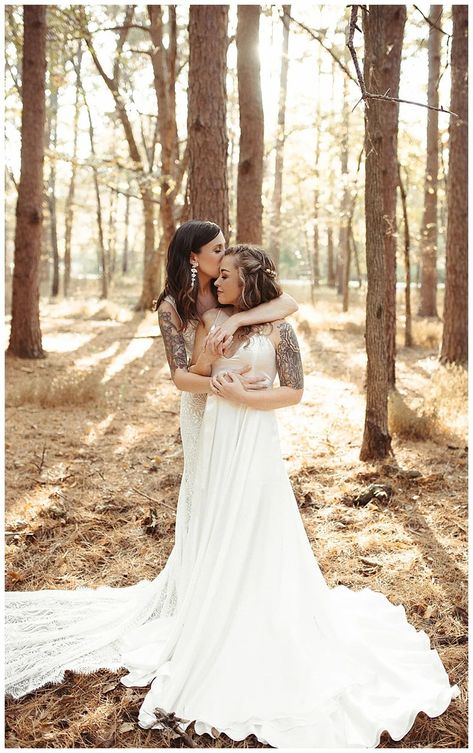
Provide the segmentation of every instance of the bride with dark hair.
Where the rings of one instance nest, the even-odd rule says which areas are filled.
[[[213,222],[192,220],[180,226],[172,239],[167,256],[167,277],[164,290],[157,302],[159,322],[172,377],[177,388],[182,391],[181,408],[181,432],[184,455],[184,468],[176,514],[175,544],[166,565],[153,581],[141,581],[131,586],[116,588],[105,586],[72,590],[47,589],[39,591],[7,592],[5,600],[6,638],[5,654],[6,688],[7,695],[18,698],[50,682],[62,682],[65,671],[91,672],[101,668],[116,670],[124,667],[121,640],[135,629],[158,617],[166,618],[175,613],[176,594],[191,503],[196,447],[207,396],[211,389],[210,379],[189,372],[188,365],[193,349],[196,328],[204,312],[218,303],[213,283],[219,272],[219,264],[224,252],[225,241],[220,228]],[[208,341],[209,352],[220,353],[231,343],[233,333],[241,326],[278,319],[297,311],[297,304],[289,295],[282,294],[258,308],[233,316],[221,327],[216,327]],[[267,388],[268,379],[263,373],[237,376],[247,391]]]

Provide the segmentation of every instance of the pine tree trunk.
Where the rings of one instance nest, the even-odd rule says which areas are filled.
[[[126,194],[125,215],[124,220],[125,228],[124,241],[122,257],[122,273],[125,274],[128,272],[128,265],[129,261],[128,257],[129,249],[129,227],[130,205],[130,196]]]
[[[333,228],[331,224],[327,228],[327,283],[329,287],[335,287],[336,283],[336,275],[334,263],[334,255],[333,232]],[[328,221],[331,223],[331,219]]]
[[[280,264],[281,242],[280,236],[281,222],[282,189],[283,177],[285,132],[285,124],[288,68],[289,60],[288,54],[291,5],[283,5],[283,38],[281,60],[278,123],[276,146],[275,169],[274,187],[272,199],[272,217],[270,243],[270,251],[276,267],[279,271]]]
[[[115,274],[116,264],[116,218],[117,192],[114,190],[109,190],[109,206],[108,221],[107,244],[107,253],[109,262],[108,269],[108,282],[111,283]]]
[[[141,194],[143,205],[143,211],[145,238],[144,244],[145,248],[143,285],[141,301],[136,308],[138,310],[143,310],[150,307],[143,304],[150,300],[154,300],[157,296],[158,272],[158,259],[159,255],[155,249],[155,230],[154,226],[155,206],[152,190],[143,186],[141,189]]]
[[[94,187],[96,200],[96,213],[98,236],[98,246],[97,250],[98,266],[101,282],[101,299],[108,299],[108,263],[103,228],[103,221],[102,204],[98,176],[98,171],[95,163],[96,151],[95,153],[94,132],[93,123],[90,109],[80,77],[79,78],[79,83],[84,103],[87,111],[89,127],[89,137],[90,149],[93,160],[93,167],[92,167]]]
[[[169,49],[165,48],[163,42],[163,23],[161,5],[148,5],[148,12],[151,24],[150,29],[151,37],[154,47],[152,58],[154,77],[154,84],[158,108],[158,117],[159,139],[161,147],[160,217],[163,236],[162,245],[167,249],[175,231],[174,206],[174,194],[172,187],[176,172],[177,150],[177,135],[175,101],[175,37],[175,10],[174,16],[170,16],[170,42]],[[158,251],[157,268],[161,267],[161,256]],[[158,269],[158,278],[161,271]]]
[[[237,227],[236,236],[237,242],[252,243],[262,245],[262,218],[263,214],[262,193],[264,147],[264,122],[260,75],[259,39],[260,5],[238,5],[237,46],[238,93],[239,101],[240,143],[238,171],[237,196]]]
[[[12,293],[12,317],[8,353],[25,358],[40,358],[45,356],[42,346],[39,311],[39,267],[41,250],[45,111],[46,37],[46,5],[24,5],[24,23],[22,77],[21,169],[16,215],[14,266]]]
[[[446,276],[444,311],[443,317],[444,323],[440,362],[466,363],[468,358],[468,156],[468,5],[452,5],[453,24],[453,37],[451,55],[451,71],[452,81],[450,110],[460,117],[450,116],[449,135],[448,202]]]
[[[65,234],[64,257],[64,269],[63,286],[64,296],[68,297],[71,277],[71,256],[72,232],[74,213],[75,184],[77,171],[78,129],[79,116],[80,112],[80,74],[82,59],[82,42],[79,40],[77,52],[77,59],[74,65],[76,72],[76,84],[73,129],[73,149],[71,171],[68,193],[66,200],[65,213]]]
[[[419,316],[437,317],[436,295],[437,287],[437,236],[438,232],[437,217],[437,194],[439,151],[438,111],[434,110],[428,110],[427,119],[427,154],[424,195],[424,209],[421,233],[421,279]],[[442,5],[431,5],[429,17],[432,24],[429,28],[428,57],[428,104],[434,107],[439,107],[438,85],[440,73],[441,45],[441,31],[437,27],[440,23],[442,12]]]
[[[399,173],[398,178],[401,196],[404,224],[404,256],[405,278],[405,319],[404,342],[405,347],[412,347],[413,343],[412,332],[411,299],[411,280],[410,257],[410,238],[407,209],[407,197],[400,171],[400,164],[398,164]]]
[[[386,264],[386,316],[385,321],[388,370],[388,382],[391,387],[395,387],[396,327],[396,205],[398,178],[397,140],[398,136],[399,103],[385,103],[381,114],[385,136],[382,141],[384,217],[384,244]],[[406,5],[379,6],[382,10],[382,36],[378,41],[377,57],[375,67],[379,73],[374,82],[375,92],[384,93],[389,89],[390,96],[399,97],[400,68],[406,13]]]
[[[51,245],[53,265],[53,273],[51,291],[52,298],[59,296],[59,255],[57,229],[56,194],[56,167],[55,156],[57,144],[57,121],[58,99],[58,89],[54,81],[54,75],[50,71],[49,91],[50,89],[49,106],[49,142],[48,146],[53,155],[50,161],[49,167],[48,188],[48,205],[50,222]]]
[[[218,224],[226,237],[228,233],[229,220],[227,164],[226,101],[226,74],[228,7],[220,5],[206,6],[189,5],[189,47],[188,120],[189,170],[188,178],[189,208],[191,218],[213,221]]]
[[[317,96],[317,101],[315,117],[315,130],[316,136],[315,159],[315,165],[314,174],[315,180],[314,201],[313,205],[314,209],[314,223],[313,246],[311,261],[311,295],[312,303],[315,303],[315,288],[319,286],[320,278],[320,244],[319,223],[320,219],[319,215],[320,187],[320,173],[319,169],[320,151],[320,137],[322,128],[320,110],[321,98]],[[321,78],[321,63],[320,46],[319,48],[317,66],[318,81],[320,82]]]
[[[348,84],[346,76],[343,77],[343,100],[342,123],[342,134],[340,148],[341,174],[342,196],[340,211],[339,241],[337,257],[337,294],[340,295],[344,294],[344,286],[345,272],[347,263],[348,249],[348,220],[350,196],[348,167],[349,145],[348,147],[349,131],[349,115]],[[347,61],[347,56],[345,53],[345,61]]]
[[[366,309],[366,340],[367,362],[365,424],[360,459],[364,461],[386,458],[391,450],[391,438],[388,431],[388,378],[386,353],[385,309],[386,281],[383,216],[383,166],[382,159],[383,141],[386,137],[382,112],[387,103],[370,99],[369,107],[365,107],[365,204],[367,288]],[[363,11],[363,28],[365,45],[364,76],[367,91],[377,92],[376,82],[372,79],[377,75],[378,47],[383,36],[383,15],[387,6],[369,5],[369,13]]]

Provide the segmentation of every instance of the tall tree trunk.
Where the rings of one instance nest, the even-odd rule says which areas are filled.
[[[440,359],[443,363],[450,362],[461,364],[467,362],[468,356],[468,162],[467,158],[468,150],[468,5],[452,5],[453,25],[453,37],[451,55],[451,74],[452,78],[450,110],[460,117],[450,116],[449,135],[448,202],[446,276],[444,311],[443,318],[444,324]]]
[[[283,35],[280,76],[280,85],[276,149],[274,186],[272,200],[272,215],[270,245],[271,252],[277,269],[279,270],[280,264],[281,241],[280,237],[283,172],[284,160],[285,128],[286,103],[287,95],[287,83],[289,59],[288,55],[291,5],[283,5]]]
[[[40,358],[45,356],[42,345],[39,310],[39,267],[41,250],[44,144],[45,110],[46,38],[46,5],[24,5],[24,22],[22,76],[21,170],[17,201],[13,282],[12,289],[12,317],[8,353],[25,358]]]
[[[358,278],[360,281],[359,267],[359,263],[356,252],[356,245],[353,233],[353,220],[358,192],[357,183],[361,165],[363,150],[361,150],[358,159],[356,176],[355,181],[351,188],[351,190],[348,194],[346,224],[346,251],[344,256],[343,273],[343,312],[347,312],[349,307],[349,288],[351,265],[351,256],[352,248],[354,248],[358,274]]]
[[[128,256],[129,252],[129,227],[130,205],[130,196],[127,194],[125,198],[126,202],[125,207],[125,215],[124,219],[125,229],[123,250],[122,257],[122,273],[125,274],[128,272],[128,266],[129,260]]]
[[[398,134],[399,105],[395,103],[383,103],[384,107],[381,113],[385,135],[382,142],[384,222],[384,244],[386,263],[386,340],[388,371],[388,382],[391,387],[395,387],[396,323],[396,206],[398,175],[397,142]],[[406,5],[382,6],[383,35],[378,44],[378,54],[375,66],[380,73],[376,78],[377,92],[384,93],[389,89],[390,96],[399,97],[400,68],[406,13]]]
[[[109,206],[108,221],[107,244],[107,253],[109,261],[108,276],[109,285],[111,283],[115,274],[116,266],[116,222],[117,200],[117,192],[114,190],[109,190]]]
[[[438,233],[437,216],[437,194],[439,151],[438,111],[434,110],[428,110],[427,119],[427,154],[424,195],[424,208],[421,233],[421,279],[419,316],[437,317],[436,295],[437,285],[437,237]],[[441,32],[438,27],[442,13],[442,5],[431,5],[429,18],[432,23],[429,27],[428,58],[428,104],[437,108],[439,104],[438,86],[440,73],[441,45]]]
[[[343,77],[342,133],[340,148],[341,173],[342,195],[340,210],[339,241],[337,257],[337,294],[342,296],[344,289],[344,280],[345,270],[347,263],[347,257],[349,253],[348,240],[348,221],[350,194],[348,162],[349,152],[349,112],[348,89],[347,77]],[[345,52],[345,62],[348,56]]]
[[[412,347],[413,344],[412,333],[411,298],[411,281],[410,258],[410,238],[407,208],[407,196],[401,176],[401,167],[398,162],[398,169],[399,173],[398,178],[402,204],[404,227],[404,256],[405,278],[405,318],[404,341],[405,347]]]
[[[367,287],[366,310],[366,340],[367,364],[365,425],[360,456],[363,461],[386,458],[391,450],[391,439],[388,429],[388,379],[386,353],[385,311],[386,279],[384,244],[383,166],[382,161],[383,140],[387,138],[384,129],[383,109],[388,103],[370,99],[369,108],[365,106],[365,202]],[[384,36],[383,16],[387,6],[369,5],[369,12],[363,11],[363,26],[365,47],[364,66],[364,77],[367,90],[371,92],[379,91],[377,82],[378,48]]]
[[[90,149],[93,160],[93,167],[92,167],[94,187],[96,199],[96,213],[98,236],[98,247],[97,252],[99,273],[101,280],[101,298],[105,300],[108,296],[108,262],[103,229],[103,221],[102,204],[96,164],[96,156],[94,138],[94,131],[92,118],[90,109],[82,83],[80,73],[78,82],[88,117],[89,127],[89,137]]]
[[[162,250],[167,249],[175,231],[174,204],[174,195],[173,186],[176,174],[178,151],[175,101],[176,29],[175,9],[169,8],[169,45],[167,50],[163,45],[163,28],[162,9],[160,5],[148,5],[148,12],[150,20],[150,32],[154,50],[152,56],[154,83],[158,109],[158,119],[159,139],[161,146],[160,216],[163,236],[158,252],[157,273],[159,281],[164,260]],[[162,287],[158,281],[158,288]]]
[[[189,46],[188,123],[189,167],[188,181],[190,217],[216,222],[227,237],[229,222],[227,164],[226,101],[226,73],[228,7],[221,5],[205,6],[189,5]]]
[[[264,143],[264,122],[260,74],[259,41],[260,5],[238,5],[238,20],[236,40],[237,44],[238,93],[239,103],[240,141],[237,193],[237,225],[236,238],[238,242],[262,244],[262,217],[263,213],[262,194]]]
[[[336,283],[336,277],[334,261],[334,254],[333,233],[332,220],[333,219],[329,218],[329,225],[327,228],[327,283],[329,287],[335,287]]]
[[[51,290],[51,295],[53,298],[59,295],[59,255],[57,231],[56,192],[56,164],[55,160],[57,143],[57,122],[58,100],[58,88],[55,82],[54,72],[50,71],[49,89],[50,93],[49,102],[49,142],[48,146],[52,154],[49,163],[48,192],[48,205],[50,221],[51,245],[53,265],[53,274]]]
[[[77,59],[75,63],[76,73],[76,83],[74,113],[73,126],[73,147],[71,171],[68,193],[66,200],[65,211],[65,234],[64,257],[64,267],[63,288],[64,296],[67,297],[69,293],[71,274],[71,254],[72,232],[74,213],[75,186],[77,171],[78,131],[78,126],[80,110],[80,73],[82,61],[82,43],[79,39],[77,51]]]
[[[319,168],[321,132],[322,128],[321,119],[321,111],[320,106],[321,102],[321,98],[317,97],[315,117],[315,132],[316,136],[315,155],[315,166],[314,170],[315,186],[313,202],[314,221],[313,247],[310,266],[311,268],[311,300],[314,305],[315,302],[315,288],[319,286],[320,278],[320,235],[319,231],[320,211],[320,173]],[[318,81],[321,82],[321,47],[319,47],[317,61],[317,71]]]

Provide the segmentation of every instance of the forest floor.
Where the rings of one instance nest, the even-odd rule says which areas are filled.
[[[397,370],[398,400],[391,404],[394,456],[384,463],[363,463],[358,459],[363,429],[365,352],[362,300],[354,294],[352,309],[344,315],[333,291],[321,290],[315,307],[305,303],[293,319],[302,347],[306,379],[304,399],[298,406],[278,411],[283,452],[308,535],[328,585],[343,584],[357,590],[366,587],[382,592],[395,604],[403,603],[410,623],[428,634],[449,675],[450,684],[458,683],[462,694],[435,720],[420,711],[410,732],[398,743],[384,733],[379,747],[467,748],[467,373],[438,366],[439,322],[415,322],[414,334],[420,344],[411,349],[398,347]],[[183,464],[179,434],[179,396],[170,379],[155,314],[132,312],[132,295],[108,304],[86,297],[41,304],[43,343],[48,358],[34,361],[6,358],[6,587],[10,590],[63,589],[98,585],[123,586],[157,576],[173,547],[174,515]],[[190,743],[170,730],[141,730],[135,721],[147,688],[125,689],[118,679],[127,672],[100,671],[88,676],[68,672],[62,685],[45,687],[6,706],[6,748],[149,748],[190,747]],[[237,744],[225,737],[199,737],[189,728],[194,747],[263,747],[254,737]],[[391,487],[391,494],[358,506],[352,501],[374,483]]]

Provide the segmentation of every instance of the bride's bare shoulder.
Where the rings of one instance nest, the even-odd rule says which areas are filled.
[[[218,324],[222,323],[228,319],[230,315],[225,309],[216,307],[205,311],[202,315],[202,319],[206,327],[211,327],[215,322],[218,316]]]

